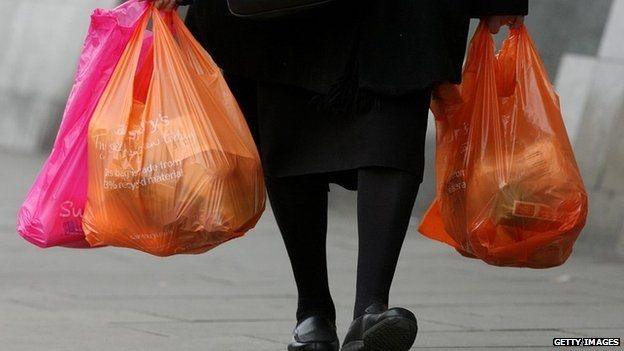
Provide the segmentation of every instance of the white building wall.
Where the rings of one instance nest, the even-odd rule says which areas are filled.
[[[593,251],[606,251],[624,255],[624,217],[621,212],[624,207],[624,186],[622,182],[624,178],[624,25],[621,20],[624,15],[624,0],[614,0],[609,15],[597,55],[593,56],[567,55],[563,57],[557,81],[557,85],[574,143],[575,152],[590,196],[590,212],[587,226],[581,238],[581,247]]]
[[[55,134],[72,81],[79,54],[88,27],[91,11],[97,7],[112,7],[118,1],[106,0],[0,0],[0,89],[0,148],[29,152],[41,150],[48,139]]]

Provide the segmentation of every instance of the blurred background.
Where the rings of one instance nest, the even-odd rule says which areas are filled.
[[[623,1],[602,0],[531,0],[531,12],[527,22],[561,98],[566,123],[587,186],[591,193],[591,214],[586,234],[581,237],[581,249],[616,255],[624,250],[624,188],[619,181],[624,175],[624,142],[622,128],[624,124],[624,26],[619,18],[624,15]],[[48,152],[53,142],[60,122],[91,11],[94,7],[112,7],[119,1],[89,0],[68,0],[60,2],[49,0],[29,0],[15,1],[1,0],[3,20],[0,25],[4,38],[0,43],[0,148],[4,153],[18,153],[22,155],[42,155]],[[430,148],[426,181],[414,215],[422,214],[433,195],[433,148]],[[434,128],[432,123],[429,129],[429,146],[434,147]],[[53,21],[48,17],[54,13]]]
[[[233,302],[252,312],[258,299],[267,306],[286,306],[287,314],[265,321],[251,318],[244,338],[249,348],[231,348],[238,350],[277,350],[291,327],[294,293],[287,263],[269,210],[250,242],[242,240],[197,260],[180,257],[161,262],[127,250],[104,249],[91,252],[57,249],[42,251],[31,247],[15,233],[15,214],[52,145],[58,129],[92,10],[97,7],[114,7],[120,1],[104,0],[0,0],[0,170],[2,191],[0,209],[0,286],[7,287],[0,295],[0,350],[36,350],[36,345],[69,350],[51,340],[74,335],[64,327],[53,327],[41,343],[16,336],[37,319],[43,328],[59,322],[54,305],[73,311],[60,319],[82,323],[80,331],[99,335],[91,317],[103,322],[106,329],[122,326],[133,337],[157,338],[152,349],[162,346],[157,339],[203,332],[207,327],[183,331],[166,323],[220,321],[235,323],[233,329],[222,327],[212,340],[216,346],[207,350],[229,350],[233,340],[218,337],[235,331],[236,319],[249,320],[249,313],[235,317],[233,310],[207,309],[167,309],[165,301],[190,299],[214,307],[214,299],[223,299],[222,307]],[[440,308],[425,323],[439,334],[429,334],[429,346],[439,349],[460,347],[466,339],[456,339],[443,333],[469,330],[474,320],[484,319],[475,332],[491,332],[509,322],[499,341],[485,345],[482,338],[474,342],[475,347],[522,346],[525,341],[512,331],[537,332],[541,341],[533,347],[548,345],[549,336],[607,334],[620,337],[624,322],[621,296],[624,266],[624,58],[624,0],[532,0],[527,24],[561,98],[566,125],[590,196],[590,217],[569,266],[547,273],[506,273],[459,257],[447,247],[418,238],[405,249],[409,256],[398,272],[419,271],[426,274],[441,268],[440,279],[430,281],[441,300],[429,301]],[[353,254],[346,261],[349,268],[336,268],[332,279],[338,282],[339,310],[348,311],[352,291],[343,281],[352,282],[355,252],[354,206],[355,194],[332,187],[330,233],[331,250],[345,250]],[[508,303],[478,292],[484,285],[505,294],[512,292],[498,290],[501,279],[523,295],[516,298],[531,305],[530,296],[556,294],[566,305],[543,316],[545,323],[530,320],[546,304],[558,302],[545,299],[524,315],[515,310],[504,311]],[[416,238],[415,227],[433,197],[434,126],[430,118],[426,178],[415,207],[410,235]],[[402,278],[397,295],[409,304],[415,293],[424,304],[433,292],[422,288],[423,279]],[[575,314],[593,315],[591,325],[576,326],[571,315],[559,311],[572,308]],[[187,280],[204,282],[200,292],[192,289],[172,292],[172,286],[193,286]],[[116,349],[140,350],[147,344],[137,341]],[[479,273],[479,284],[471,289],[475,271],[457,271],[469,267]],[[260,339],[252,330],[270,328],[270,332]],[[132,298],[153,300],[145,308]],[[102,307],[94,309],[86,301],[95,298]],[[494,301],[490,312],[484,312],[487,300]],[[189,275],[179,273],[186,268],[200,272]],[[556,284],[573,283],[564,292]],[[463,301],[469,305],[448,305],[449,301]],[[11,322],[1,319],[8,316],[22,316]],[[247,261],[262,262],[250,270]],[[133,265],[145,271],[127,271]],[[271,320],[280,327],[266,327]],[[279,269],[270,264],[279,259]],[[451,296],[451,290],[466,298]],[[85,343],[81,349],[96,349]],[[438,314],[446,308],[456,311]],[[487,298],[473,300],[475,294]],[[518,278],[507,282],[508,275]],[[256,294],[246,290],[251,286]]]

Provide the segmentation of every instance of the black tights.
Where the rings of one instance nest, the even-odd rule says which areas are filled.
[[[388,304],[389,292],[399,255],[405,236],[411,213],[420,183],[419,178],[410,173],[391,168],[377,167],[367,167],[358,170],[358,193],[357,206],[359,242],[356,300],[354,311],[354,318],[362,315],[367,307],[374,303]],[[335,320],[335,310],[328,286],[326,254],[327,212],[327,177],[321,174],[286,177],[267,177],[267,187],[272,208],[284,240],[293,269],[299,296],[298,302],[297,319],[301,320],[313,314],[320,314]]]

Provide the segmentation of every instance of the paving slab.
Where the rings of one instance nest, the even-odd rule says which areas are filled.
[[[19,351],[60,350],[146,350],[273,351],[284,350],[294,324],[296,293],[287,257],[270,208],[255,230],[204,255],[157,258],[132,250],[109,248],[93,250],[76,250],[57,248],[42,250],[31,245],[14,233],[15,213],[43,158],[0,154],[0,175],[3,180],[0,216],[0,350]],[[576,254],[562,267],[546,270],[499,268],[462,257],[449,247],[424,238],[417,233],[418,218],[413,217],[392,290],[391,304],[409,307],[419,318],[420,332],[413,350],[549,350],[554,337],[591,336],[624,337],[624,264],[601,257]],[[354,298],[357,245],[355,222],[355,194],[332,187],[328,245],[330,282],[337,308],[339,333],[342,338],[350,322]]]

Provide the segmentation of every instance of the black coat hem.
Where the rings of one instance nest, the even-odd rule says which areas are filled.
[[[424,169],[419,172],[414,172],[413,170],[407,169],[403,166],[388,162],[371,162],[367,163],[347,163],[343,166],[327,167],[328,168],[319,167],[312,171],[308,170],[299,170],[293,169],[286,171],[279,172],[279,175],[272,174],[265,170],[264,177],[277,178],[310,175],[326,175],[327,177],[328,183],[336,184],[348,190],[357,191],[357,171],[362,168],[375,167],[391,168],[403,171],[412,174],[417,177],[417,181],[420,185],[424,178]]]

